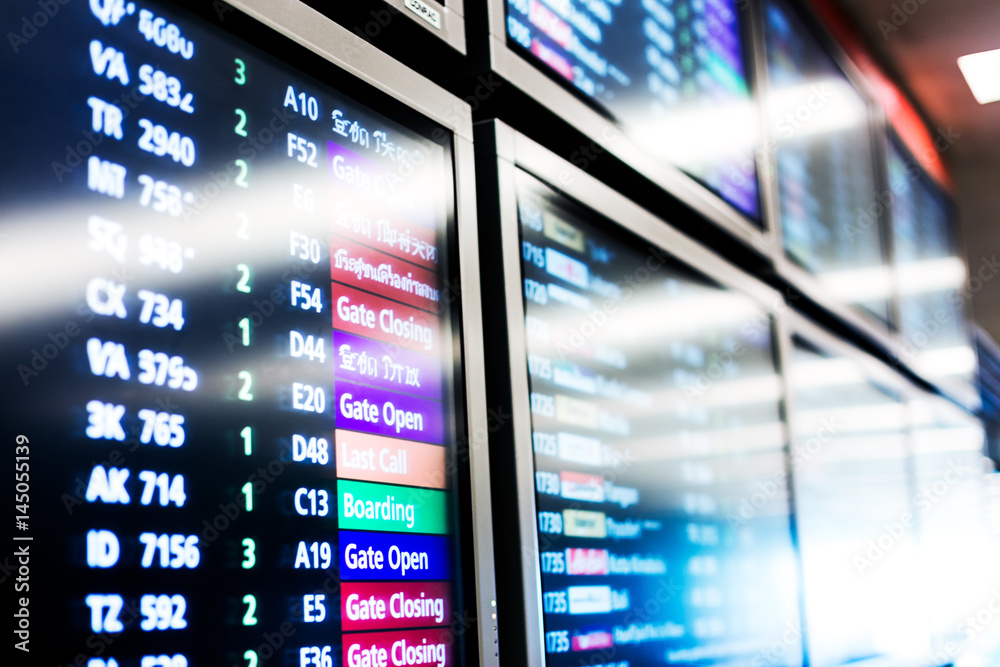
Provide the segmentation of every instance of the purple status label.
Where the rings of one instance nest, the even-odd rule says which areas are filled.
[[[335,187],[383,207],[412,221],[432,229],[436,228],[436,210],[435,189],[440,183],[426,182],[420,177],[419,170],[413,171],[409,178],[402,176],[402,170],[386,168],[382,165],[332,141],[327,141],[327,150],[332,179]]]
[[[336,380],[336,427],[380,435],[437,444],[444,444],[445,424],[443,403],[426,399],[364,386],[341,380]]]
[[[437,400],[442,400],[442,370],[440,360],[390,343],[371,340],[340,331],[333,331],[333,340],[336,378],[373,385],[386,389],[414,394]]]

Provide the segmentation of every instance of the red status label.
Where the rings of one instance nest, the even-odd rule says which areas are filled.
[[[354,631],[420,627],[449,624],[451,611],[449,582],[370,582],[350,583],[344,582],[341,589],[342,611],[342,627],[345,632]]]
[[[331,240],[331,273],[332,279],[434,312],[438,310],[440,297],[437,275],[429,270],[415,266],[399,259],[334,235]]]
[[[436,356],[440,348],[440,326],[438,318],[430,313],[334,282],[331,287],[333,306],[333,328],[342,331],[390,343]]]
[[[568,575],[609,575],[609,552],[605,549],[568,548],[565,553],[566,557],[566,569]]]
[[[572,28],[557,15],[539,2],[532,0],[529,9],[529,20],[565,49],[569,49],[572,39]]]
[[[420,666],[449,667],[451,663],[451,647],[454,641],[450,630],[443,627],[423,630],[368,633],[343,635],[343,664],[349,667],[389,667]]]
[[[413,222],[341,190],[334,192],[332,231],[336,234],[373,247],[394,256],[433,270],[438,268],[438,258],[436,232],[432,229]]]

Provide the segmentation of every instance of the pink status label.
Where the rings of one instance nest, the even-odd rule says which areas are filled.
[[[608,648],[614,646],[614,637],[610,632],[602,631],[595,631],[584,634],[574,635],[571,639],[572,651],[585,651]]]
[[[565,553],[567,574],[574,575],[607,575],[610,571],[610,563],[609,552],[605,549],[567,548]]]
[[[415,442],[338,429],[335,435],[337,477],[342,478],[393,484],[443,489],[447,487],[446,460],[447,448],[438,445]]]
[[[350,583],[344,582],[341,589],[342,611],[342,628],[344,632],[449,625],[451,613],[450,582],[378,582]]]
[[[372,338],[435,356],[440,353],[440,324],[438,318],[433,314],[337,283],[332,283],[333,319],[333,329]]]
[[[343,664],[349,667],[389,667],[418,666],[450,667],[453,639],[451,632],[446,628],[431,628],[433,629],[351,634],[343,634]]]

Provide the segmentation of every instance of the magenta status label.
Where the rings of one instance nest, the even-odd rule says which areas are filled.
[[[344,634],[343,639],[343,664],[348,667],[378,666],[383,667],[425,666],[448,667],[452,664],[451,651],[453,640],[450,630],[443,628],[430,628],[432,629],[354,634]]]
[[[436,356],[440,349],[441,325],[438,317],[426,311],[353,288],[336,282],[331,282],[331,293],[334,309],[332,321],[334,329],[369,337]]]
[[[342,629],[346,632],[429,626],[450,624],[451,618],[450,581],[429,582],[344,582],[341,588],[342,610]]]

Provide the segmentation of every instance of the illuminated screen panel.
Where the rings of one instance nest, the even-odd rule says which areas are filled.
[[[879,664],[923,664],[930,660],[927,597],[918,549],[923,516],[913,497],[912,461],[907,436],[906,406],[897,398],[870,381],[860,364],[848,357],[824,354],[802,340],[796,340],[788,376],[792,402],[792,467],[794,476],[797,531],[802,560],[807,644],[810,665],[830,667],[873,660]]]
[[[167,3],[96,1],[56,5],[59,13],[0,58],[4,89],[33,103],[3,105],[7,136],[0,197],[2,244],[5,438],[25,473],[13,545],[29,550],[23,640],[33,660],[101,667],[432,665],[466,665],[463,640],[452,624],[462,616],[460,538],[456,516],[457,324],[444,289],[453,269],[454,185],[450,134],[232,10],[221,25],[266,38],[268,54],[202,18]],[[323,75],[329,86],[269,54],[283,51]],[[4,17],[34,16],[37,2],[5,3]]]
[[[982,607],[981,595],[984,587],[991,588],[998,578],[993,565],[997,548],[996,531],[990,529],[988,474],[993,472],[984,456],[985,433],[980,421],[944,402],[927,398],[912,403],[916,484],[916,504],[921,516],[921,550],[927,576],[925,587],[938,647],[945,646],[953,660],[962,652],[980,648],[968,623],[969,615]]]
[[[506,0],[508,42],[523,51],[533,61],[619,122],[630,136],[654,157],[677,165],[724,197],[730,203],[760,225],[754,150],[759,136],[758,118],[751,95],[744,57],[743,19],[735,0],[638,0],[629,2],[596,0]]]
[[[797,599],[797,571],[790,534],[778,377],[773,362],[770,317],[753,300],[710,281],[521,172],[517,184],[522,239],[526,333],[535,472],[538,540],[546,665],[700,665],[711,663],[797,665],[801,662]]]
[[[928,378],[952,377],[968,383],[973,381],[977,363],[967,323],[967,294],[964,290],[967,274],[965,261],[959,254],[954,234],[953,210],[946,196],[915,161],[894,141],[890,141],[887,163],[891,200],[894,258],[898,280],[900,321],[899,329],[904,341],[904,355]]]
[[[858,305],[887,323],[891,282],[883,248],[883,203],[878,196],[867,104],[803,21],[785,3],[772,0],[766,4],[765,39],[770,86],[768,102],[771,130],[775,144],[780,215],[785,254],[793,261],[816,276],[830,294],[839,301]]]

